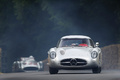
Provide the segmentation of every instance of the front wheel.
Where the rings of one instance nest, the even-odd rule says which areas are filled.
[[[52,74],[57,74],[58,73],[58,69],[49,67],[49,73]]]
[[[96,67],[98,68],[93,68],[92,71],[94,73],[101,73],[101,67]]]

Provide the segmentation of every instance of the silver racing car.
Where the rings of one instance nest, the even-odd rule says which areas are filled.
[[[65,36],[60,39],[56,47],[52,48],[48,51],[48,63],[47,63],[49,67],[49,73],[52,74],[57,74],[59,70],[63,69],[68,70],[77,70],[88,69],[92,69],[92,72],[95,73],[100,73],[101,71],[102,59],[102,55],[101,50],[98,46],[99,44],[97,41],[95,45],[93,41],[90,37],[81,35],[68,35],[70,36]]]
[[[29,56],[31,57],[21,57],[20,60],[16,61],[15,60],[12,67],[12,71],[15,72],[28,71],[34,71],[32,70],[36,71],[39,71],[43,69],[43,62],[41,61],[37,62],[37,60],[36,62],[33,56]]]

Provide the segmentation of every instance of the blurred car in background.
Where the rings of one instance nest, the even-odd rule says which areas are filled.
[[[63,69],[68,70],[77,70],[88,69],[92,69],[92,72],[95,73],[99,73],[101,72],[102,60],[102,55],[101,50],[98,46],[99,44],[97,41],[95,45],[93,41],[90,37],[81,35],[68,35],[70,36],[65,36],[60,39],[56,47],[52,48],[48,51],[48,63],[47,63],[49,67],[49,73],[52,74],[57,74],[59,70]]]
[[[12,71],[15,72],[28,71],[39,71],[43,70],[43,62],[41,61],[37,62],[37,60],[36,62],[33,56],[29,56],[31,57],[21,57],[20,60],[16,61],[15,60],[12,67]]]

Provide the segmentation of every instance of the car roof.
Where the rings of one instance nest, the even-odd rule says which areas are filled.
[[[81,38],[92,39],[90,37],[82,35],[67,35],[69,36],[64,36],[60,39],[66,39],[66,38],[68,39],[71,38],[69,39],[74,38]]]

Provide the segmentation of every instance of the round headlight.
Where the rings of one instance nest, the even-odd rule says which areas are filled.
[[[62,49],[60,52],[61,55],[64,55],[65,53]]]
[[[50,53],[50,58],[54,59],[56,57],[56,53],[53,51],[51,52]]]
[[[92,59],[93,58],[97,58],[98,54],[96,51],[93,51],[91,54]]]

